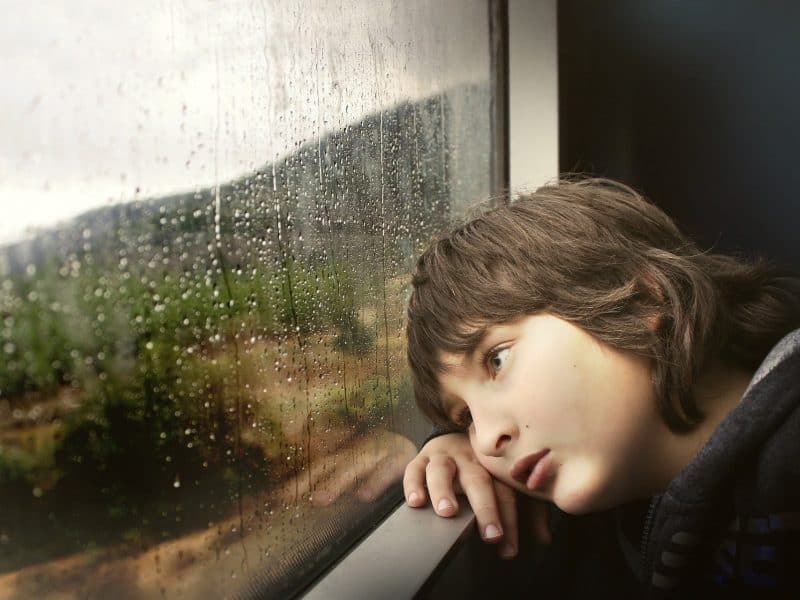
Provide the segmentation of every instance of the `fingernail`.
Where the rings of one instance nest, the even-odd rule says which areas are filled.
[[[407,499],[408,504],[416,504],[419,500],[419,495],[417,492],[414,492],[410,493]]]
[[[501,557],[506,558],[511,558],[515,556],[515,547],[509,543],[504,543],[500,549],[500,553]]]
[[[453,508],[453,504],[446,498],[442,498],[439,502],[437,506],[438,510],[441,512],[447,511]]]
[[[485,528],[485,533],[484,537],[487,539],[492,539],[500,537],[502,533],[501,529],[492,523]]]

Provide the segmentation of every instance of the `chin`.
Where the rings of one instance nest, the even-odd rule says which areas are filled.
[[[571,496],[566,498],[556,498],[554,503],[559,509],[568,514],[573,515],[583,515],[599,511],[600,509],[595,507],[593,503],[586,502],[581,498]]]
[[[555,487],[552,497],[555,505],[564,512],[573,515],[582,515],[606,510],[616,505],[611,495],[601,486],[584,481],[580,484],[572,485],[565,481],[559,481]]]

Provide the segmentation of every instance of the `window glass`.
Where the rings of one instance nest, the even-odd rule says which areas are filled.
[[[487,2],[475,0],[349,1],[102,2],[11,2],[0,28],[0,63],[5,80],[0,96],[0,185],[4,210],[0,225],[0,589],[11,597],[238,597],[257,592],[280,598],[297,591],[397,502],[401,470],[427,429],[413,407],[404,354],[404,305],[414,259],[429,238],[490,191],[490,50]]]

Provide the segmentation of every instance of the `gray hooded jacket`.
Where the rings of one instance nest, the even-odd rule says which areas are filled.
[[[721,423],[695,458],[671,483],[663,495],[652,500],[642,533],[640,578],[652,598],[700,596],[800,597],[800,330],[795,330],[783,338],[763,361],[738,405]]]

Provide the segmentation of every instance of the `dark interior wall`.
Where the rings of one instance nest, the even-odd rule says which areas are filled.
[[[616,0],[607,3],[594,0],[560,0],[559,9],[560,170],[581,171],[618,178],[636,187],[667,210],[700,243],[722,251],[765,254],[796,268],[800,267],[800,248],[797,232],[800,221],[800,82],[800,2],[752,0]]]
[[[581,171],[618,178],[636,187],[658,203],[704,246],[727,252],[768,255],[800,271],[800,165],[800,58],[800,2],[714,0],[558,0],[560,170]],[[549,574],[533,562],[496,560],[494,550],[474,536],[453,555],[417,598],[567,597],[566,591],[541,586]],[[591,595],[593,580],[576,576],[574,583],[580,597]],[[598,556],[612,551],[601,547]]]

